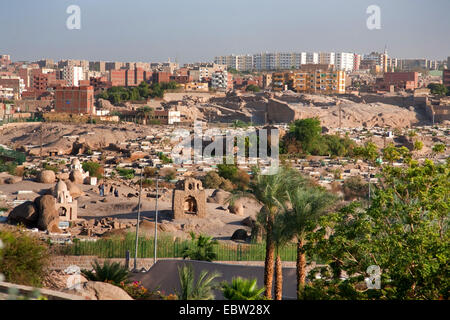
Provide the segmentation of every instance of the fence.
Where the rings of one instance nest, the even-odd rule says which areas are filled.
[[[90,241],[77,241],[72,244],[54,247],[55,254],[81,256],[87,255],[92,256],[97,256],[101,258],[121,258],[125,257],[126,251],[129,250],[132,257],[135,253],[135,240],[128,237],[125,239],[101,239],[94,242]],[[242,244],[220,243],[213,245],[214,251],[217,255],[216,260],[223,261],[263,261],[265,258],[265,244]],[[184,240],[173,240],[173,238],[158,238],[158,243],[157,254],[159,258],[181,258],[183,250],[187,247],[191,248],[196,245],[191,241]],[[138,258],[152,258],[154,255],[154,238],[139,238],[138,243]],[[296,247],[293,243],[280,248],[280,256],[283,261],[295,261],[296,257]]]

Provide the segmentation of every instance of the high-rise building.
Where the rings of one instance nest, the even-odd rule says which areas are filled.
[[[354,57],[353,70],[356,71],[358,71],[360,68],[362,56],[360,54],[356,54],[355,52]]]
[[[83,67],[77,66],[68,65],[64,67],[63,66],[62,75],[62,79],[65,80],[68,86],[79,86],[80,79],[81,80],[85,80],[84,74]]]
[[[318,64],[319,62],[319,54],[316,52],[306,53],[306,64]]]
[[[319,55],[319,64],[326,64],[335,65],[335,53],[333,52],[320,52]]]
[[[350,71],[352,71],[354,66],[354,54],[352,53],[339,52],[335,54],[335,65],[337,70]]]
[[[91,71],[106,72],[106,62],[104,61],[92,61],[90,62],[89,63],[89,70]]]

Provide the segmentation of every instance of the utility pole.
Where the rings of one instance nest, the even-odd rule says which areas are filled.
[[[155,227],[154,246],[154,264],[156,263],[157,259],[157,232],[158,214],[158,196],[159,198],[158,191],[159,191],[158,184],[159,180],[159,176],[158,174],[156,181],[156,194],[155,213]]]
[[[142,183],[142,174],[144,169],[142,168],[141,167],[140,180],[140,187],[138,205],[138,211],[137,218],[136,231],[135,248],[134,267],[134,271],[137,272],[137,263],[138,243],[138,235],[139,231],[140,213],[141,203]]]

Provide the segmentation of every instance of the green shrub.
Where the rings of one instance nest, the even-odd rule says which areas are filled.
[[[182,252],[183,259],[190,258],[188,259],[203,261],[208,261],[210,262],[217,259],[217,255],[214,251],[214,245],[218,244],[218,240],[212,240],[212,237],[208,236],[200,235],[198,237],[191,231],[191,244],[185,247]]]
[[[45,268],[48,261],[48,250],[46,246],[38,240],[25,234],[17,232],[12,232],[0,231],[0,240],[2,241],[4,246],[1,252],[0,267],[0,272],[5,276],[5,281],[18,284],[36,287],[41,287],[42,283],[42,279],[45,273]]]
[[[264,287],[260,288],[257,285],[257,278],[251,279],[246,279],[239,277],[233,278],[231,284],[227,282],[222,282],[222,290],[224,297],[228,300],[263,300],[263,293],[266,289]]]
[[[92,162],[84,162],[82,165],[82,167],[85,172],[89,172],[90,176],[99,178],[100,180],[103,176],[103,172],[104,173],[103,169],[99,163],[90,161]]]
[[[46,170],[50,170],[55,172],[56,173],[60,172],[59,171],[58,167],[51,165],[46,162],[44,163],[43,164],[43,169]]]
[[[116,170],[121,177],[128,179],[133,179],[135,175],[135,170],[133,169],[117,168]]]
[[[102,267],[96,260],[92,265],[94,271],[86,270],[81,270],[82,274],[89,280],[94,281],[108,282],[109,283],[120,286],[121,283],[125,283],[125,284],[129,282],[129,274],[128,269],[124,266],[117,262],[111,263],[106,260]]]

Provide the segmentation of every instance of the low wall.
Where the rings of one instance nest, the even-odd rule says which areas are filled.
[[[76,265],[82,269],[92,269],[92,263],[96,260],[102,265],[105,261],[114,262],[118,262],[125,265],[125,258],[113,258],[107,259],[103,258],[99,258],[96,256],[53,256],[50,261],[49,270],[63,270],[72,265]],[[214,261],[218,263],[239,265],[252,266],[264,266],[264,261]],[[153,258],[137,258],[137,269],[141,269],[143,268],[147,270],[152,266],[154,261]],[[295,261],[282,261],[283,267],[295,267]],[[134,257],[130,257],[129,267],[131,270],[134,266]],[[178,258],[174,258],[174,260],[183,260]],[[164,260],[168,260],[168,258],[164,258]]]
[[[29,296],[37,289],[29,286],[20,285],[4,282],[0,282],[0,294],[6,297],[11,289],[16,289],[20,295]],[[49,300],[85,300],[83,297],[47,289],[39,288],[39,295],[44,296]]]
[[[435,122],[450,121],[450,105],[447,106],[443,105],[432,105],[428,104],[425,108],[426,113],[429,120],[433,120],[433,111],[434,113],[434,118]]]

